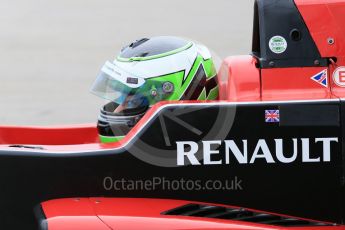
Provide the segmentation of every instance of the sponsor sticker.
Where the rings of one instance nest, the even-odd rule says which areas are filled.
[[[285,52],[287,48],[287,42],[285,38],[281,36],[273,36],[269,41],[269,47],[272,52],[276,54],[280,54]]]
[[[325,69],[311,77],[312,80],[325,87],[328,87],[328,73],[327,69]]]
[[[333,80],[335,84],[341,87],[345,87],[345,67],[341,66],[336,69],[335,70],[333,73]]]
[[[136,78],[128,77],[126,82],[129,84],[138,84],[138,78]]]
[[[265,110],[265,122],[268,123],[276,123],[280,121],[280,119],[279,110]]]
[[[164,93],[169,93],[173,92],[174,88],[174,85],[170,82],[164,82],[162,88]]]

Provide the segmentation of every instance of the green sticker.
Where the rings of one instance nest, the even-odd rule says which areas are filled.
[[[275,36],[271,38],[269,42],[269,47],[272,52],[278,54],[280,54],[286,51],[287,47],[287,42],[284,37],[280,36]]]

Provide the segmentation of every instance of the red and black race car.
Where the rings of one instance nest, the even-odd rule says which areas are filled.
[[[110,144],[100,144],[95,124],[60,127],[0,127],[0,229],[97,230],[140,229],[332,229],[345,229],[345,172],[345,104],[343,100],[345,93],[345,0],[256,0],[254,7],[253,51],[251,55],[230,57],[225,59],[218,74],[220,97],[218,101],[203,102],[195,101],[161,102],[153,106],[126,136],[121,141]]]

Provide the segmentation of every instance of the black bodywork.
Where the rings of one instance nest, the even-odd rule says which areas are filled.
[[[220,104],[174,105],[165,107],[150,120],[130,143],[121,149],[96,152],[56,153],[34,152],[0,151],[0,229],[38,229],[33,210],[40,202],[52,199],[68,197],[138,197],[180,199],[225,204],[329,222],[344,223],[344,148],[343,129],[345,103],[335,100],[330,101],[306,102],[284,102],[237,104],[226,103]],[[244,139],[248,141],[248,155],[252,153],[258,139],[265,139],[276,163],[267,163],[265,159],[258,159],[252,164],[240,164],[234,159],[230,157],[230,164],[212,165],[190,165],[177,167],[176,141],[191,141],[198,142],[210,140],[233,140],[240,145]],[[243,181],[243,190],[173,190],[159,188],[152,190],[125,190],[105,189],[105,177],[114,179],[141,180],[157,177],[173,180],[230,180],[236,177]],[[322,145],[312,142],[313,138],[336,137],[340,140],[331,144],[331,162],[301,162],[301,146],[298,147],[298,157],[294,162],[286,164],[276,161],[274,139],[279,138],[284,139],[284,154],[292,153],[292,138],[310,138],[310,151],[312,157],[322,157]],[[265,110],[275,110],[280,109],[280,123],[265,123]],[[223,159],[225,149],[223,145],[219,147],[219,154],[213,155],[213,160]],[[202,132],[196,134],[178,121],[183,121]],[[168,142],[164,131],[169,136]],[[203,162],[202,156],[199,161]]]
[[[261,68],[276,68],[299,67],[327,66],[328,62],[327,58],[322,58],[316,45],[312,38],[308,29],[304,21],[293,0],[257,0],[254,5],[253,40],[252,49],[253,55],[257,57]],[[287,42],[287,48],[284,53],[278,54],[272,52],[269,47],[269,41],[272,37],[278,35],[284,37]]]

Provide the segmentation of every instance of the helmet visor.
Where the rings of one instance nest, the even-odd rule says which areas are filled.
[[[100,97],[114,102],[122,105],[128,108],[134,108],[147,105],[146,95],[143,95],[143,93],[140,93],[140,88],[145,84],[145,79],[138,77],[134,76],[123,69],[119,67],[108,61],[103,65],[103,66],[94,83],[92,86],[90,91],[94,94]]]
[[[91,88],[92,93],[104,99],[112,101],[129,109],[144,106],[152,105],[159,101],[166,100],[179,100],[181,93],[180,83],[184,76],[182,71],[161,76],[145,78],[145,73],[140,73],[134,74],[119,66],[108,61],[102,68],[96,80]]]

